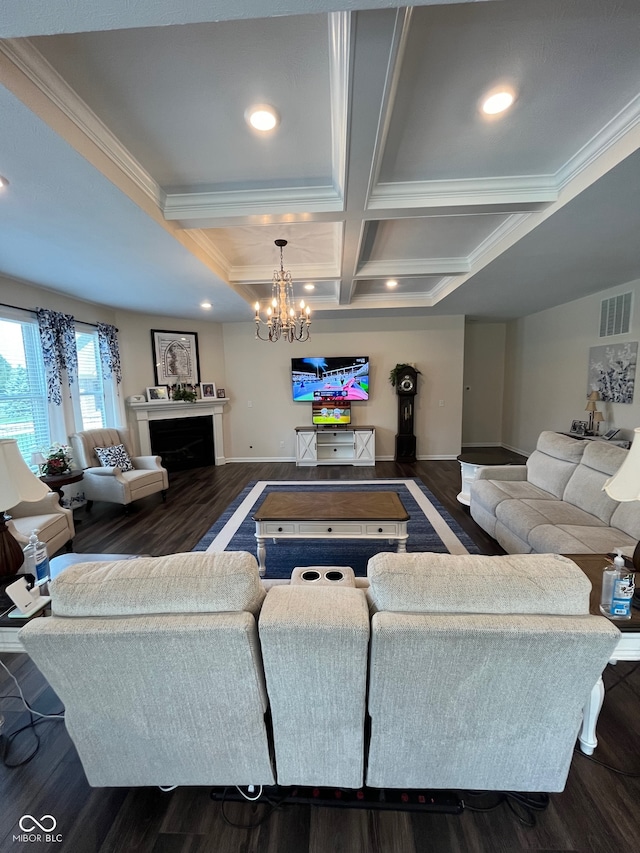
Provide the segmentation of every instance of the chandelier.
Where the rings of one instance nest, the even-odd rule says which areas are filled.
[[[285,271],[283,267],[283,249],[287,244],[287,240],[277,239],[274,244],[280,248],[280,269],[274,271],[272,286],[272,299],[266,313],[267,319],[262,319],[259,312],[260,306],[258,302],[255,303],[255,310],[256,338],[265,341],[277,341],[282,338],[289,342],[309,340],[310,334],[310,308],[301,300],[297,313],[294,301],[292,280],[290,271]]]

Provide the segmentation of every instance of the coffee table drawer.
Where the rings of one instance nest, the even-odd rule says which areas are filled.
[[[378,534],[385,535],[399,535],[399,524],[392,522],[381,522],[379,523],[368,523],[366,526],[366,535],[373,535]]]
[[[362,535],[364,530],[364,526],[362,522],[330,521],[298,522],[298,534],[302,534],[338,536],[343,535]]]
[[[279,533],[284,534],[294,534],[297,532],[295,523],[291,522],[261,522],[261,530],[267,535],[275,535]]]

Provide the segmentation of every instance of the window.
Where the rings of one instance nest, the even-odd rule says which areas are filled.
[[[86,332],[76,331],[76,346],[78,357],[78,398],[76,407],[75,418],[77,429],[82,430],[105,427],[107,423],[105,401],[105,393],[99,353],[98,335],[96,331]]]
[[[48,447],[51,442],[44,370],[38,330],[36,321],[12,316],[10,309],[3,309],[3,315],[0,319],[0,438],[17,439],[21,453],[29,464],[32,451]]]

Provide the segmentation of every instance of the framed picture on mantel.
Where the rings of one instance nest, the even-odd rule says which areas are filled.
[[[151,333],[156,385],[174,385],[178,383],[197,386],[200,380],[198,341],[197,333],[166,330],[152,330]]]

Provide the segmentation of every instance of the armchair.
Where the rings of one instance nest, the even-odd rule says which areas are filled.
[[[16,540],[23,546],[27,544],[29,536],[33,530],[38,530],[40,540],[46,544],[48,553],[50,557],[65,545],[71,550],[75,531],[72,511],[60,505],[58,493],[51,491],[40,500],[31,502],[24,501],[9,509],[6,513],[11,517],[6,524]]]
[[[168,472],[162,465],[160,456],[132,456],[128,429],[90,429],[70,436],[76,464],[84,470],[83,486],[89,509],[94,500],[98,500],[116,503],[126,506],[132,502],[160,491],[164,502],[168,485]],[[130,471],[117,466],[102,466],[96,452],[96,448],[111,448],[123,444],[133,467]]]

